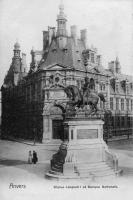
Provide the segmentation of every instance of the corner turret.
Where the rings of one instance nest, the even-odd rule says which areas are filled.
[[[19,82],[26,74],[26,54],[23,53],[21,59],[20,52],[21,52],[20,47],[20,45],[17,41],[14,45],[14,50],[13,48],[14,54],[12,60],[12,62],[7,74],[4,80],[4,85],[5,83],[6,87],[10,87],[17,86]]]

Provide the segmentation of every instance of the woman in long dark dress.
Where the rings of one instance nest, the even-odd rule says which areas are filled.
[[[28,163],[31,164],[32,164],[32,154],[30,150],[29,152],[28,159]]]
[[[33,156],[32,161],[35,165],[36,163],[37,161],[38,163],[38,159],[37,154],[34,150],[33,152]]]

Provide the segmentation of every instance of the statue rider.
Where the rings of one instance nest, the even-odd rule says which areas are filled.
[[[84,92],[88,89],[86,88],[90,88],[89,87],[90,82],[88,77],[85,77],[84,81],[85,79],[85,83],[81,86],[81,93],[83,97]]]

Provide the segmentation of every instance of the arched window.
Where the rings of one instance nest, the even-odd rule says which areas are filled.
[[[90,89],[95,89],[95,82],[93,78],[91,78],[90,81],[90,87],[89,85]]]

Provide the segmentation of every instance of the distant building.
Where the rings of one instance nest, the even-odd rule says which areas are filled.
[[[65,111],[66,102],[68,101],[64,88],[70,84],[77,85],[80,89],[84,83],[84,79],[87,75],[93,88],[98,92],[103,92],[106,99],[105,106],[99,101],[99,107],[109,109],[112,111],[112,115],[109,121],[105,117],[105,124],[104,129],[108,131],[108,127],[110,127],[110,136],[115,135],[132,134],[133,104],[133,82],[131,76],[123,75],[121,72],[121,66],[118,57],[116,60],[109,63],[108,69],[103,68],[101,56],[98,53],[97,49],[92,46],[88,49],[87,44],[87,33],[85,29],[80,31],[80,38],[78,38],[76,26],[71,26],[71,35],[68,35],[66,27],[67,19],[64,13],[64,6],[60,5],[59,10],[60,10],[56,20],[57,22],[57,28],[49,26],[47,31],[43,31],[43,48],[41,51],[31,50],[31,63],[29,73],[26,69],[26,54],[20,54],[20,46],[17,42],[14,46],[14,54],[10,68],[5,78],[3,85],[1,89],[2,93],[2,137],[5,138],[12,137],[28,139],[33,139],[45,142],[56,142],[63,138],[63,118]]]

